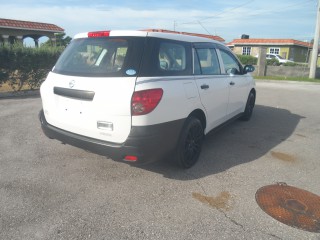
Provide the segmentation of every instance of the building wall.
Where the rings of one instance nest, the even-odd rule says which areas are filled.
[[[24,38],[32,38],[34,41],[36,46],[38,46],[38,42],[39,38],[43,37],[47,37],[54,41],[55,41],[55,32],[48,30],[49,31],[41,30],[36,30],[20,29],[16,29],[4,28],[0,27],[0,44],[4,44],[11,43],[9,44],[18,43],[23,43]]]
[[[304,62],[304,63],[308,62],[310,57],[309,54],[309,50],[307,48],[298,46],[292,46],[290,50],[289,60],[291,58],[293,58],[295,62]]]
[[[243,47],[247,47],[247,46],[236,46],[233,48],[233,52],[236,54],[242,55],[243,49]],[[259,47],[257,46],[251,46],[251,51],[251,56],[255,56],[254,57],[258,56],[259,51]],[[250,47],[249,45],[248,48],[249,47]]]
[[[266,52],[266,53],[270,53],[270,49],[273,48],[279,48],[280,50],[279,55],[285,58],[286,59],[292,60],[296,62],[301,62],[303,63],[308,62],[309,58],[308,50],[306,47],[294,46],[268,46]],[[251,56],[257,57],[258,55],[260,46],[241,45],[239,46],[234,46],[232,51],[236,54],[240,54],[241,55],[243,51],[243,47],[251,47]]]

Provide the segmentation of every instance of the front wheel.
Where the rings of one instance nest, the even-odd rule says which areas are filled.
[[[246,105],[245,110],[241,118],[241,120],[246,121],[250,120],[250,119],[252,115],[255,104],[255,94],[252,92],[251,91],[248,97]]]
[[[188,117],[185,123],[181,133],[178,145],[177,154],[177,161],[180,166],[184,168],[189,168],[193,166],[197,161],[200,155],[202,144],[204,137],[204,132],[203,127],[199,119],[192,116],[191,116],[189,117]]]

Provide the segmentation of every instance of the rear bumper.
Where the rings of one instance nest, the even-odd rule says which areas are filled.
[[[178,139],[185,119],[178,120],[156,125],[146,126],[133,126],[127,139],[124,143],[119,144],[103,141],[76,134],[54,127],[47,122],[44,115],[43,110],[41,110],[39,114],[42,129],[45,135],[50,138],[59,140],[64,143],[72,145],[102,155],[107,156],[115,160],[124,160],[125,156],[135,156],[139,159],[134,163],[145,163],[155,161],[165,157],[174,150],[177,145]]]

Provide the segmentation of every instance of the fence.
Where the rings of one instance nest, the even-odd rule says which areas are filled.
[[[267,65],[265,68],[265,72],[264,76],[274,76],[293,77],[309,77],[309,74],[310,68],[306,66],[307,67],[301,66],[271,66]],[[320,78],[320,68],[317,68],[316,74],[316,78]],[[257,74],[257,71],[255,71],[251,74],[254,76],[258,75]],[[256,68],[257,70],[257,66],[255,66]]]

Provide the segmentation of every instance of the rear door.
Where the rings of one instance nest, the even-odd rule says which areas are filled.
[[[210,131],[210,130],[224,122],[226,117],[228,101],[229,89],[228,85],[228,81],[225,77],[221,75],[221,68],[215,48],[213,44],[199,44],[201,43],[195,45],[194,60],[194,68],[195,78],[202,103],[206,111],[207,117],[207,127],[206,132]]]
[[[41,94],[45,116],[49,124],[67,131],[92,138],[117,143],[121,143],[125,141],[130,132],[131,126],[131,98],[134,91],[136,78],[138,71],[143,49],[144,38],[138,37],[99,37],[95,38],[85,38],[75,39],[65,51],[58,61],[55,67],[41,87]]]

